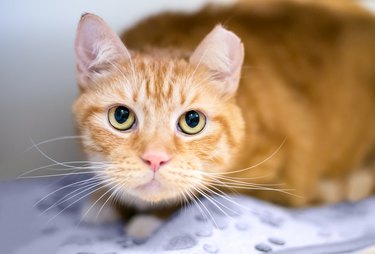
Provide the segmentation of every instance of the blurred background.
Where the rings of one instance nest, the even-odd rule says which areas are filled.
[[[35,149],[26,151],[32,145],[31,139],[36,143],[50,139],[67,136],[76,135],[71,106],[78,93],[75,76],[75,65],[73,43],[77,24],[81,15],[86,12],[94,13],[102,17],[116,32],[120,33],[125,29],[146,16],[164,10],[177,10],[194,11],[211,0],[159,0],[155,1],[145,0],[130,1],[118,0],[83,0],[79,1],[73,0],[58,1],[42,0],[0,0],[0,180],[11,179],[31,169],[51,163]],[[56,160],[64,162],[83,159],[77,139],[67,139],[42,145],[41,149]],[[360,2],[375,12],[375,0],[364,0]],[[229,3],[234,0],[217,0],[213,2]],[[38,176],[46,172],[39,171]]]

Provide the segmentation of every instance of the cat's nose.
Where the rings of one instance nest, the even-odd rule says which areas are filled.
[[[170,157],[166,152],[158,151],[147,151],[149,152],[145,152],[141,157],[141,158],[144,162],[150,166],[151,170],[155,172],[159,170],[160,167],[170,161],[171,158]]]

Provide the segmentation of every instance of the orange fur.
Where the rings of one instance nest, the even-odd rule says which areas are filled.
[[[197,193],[196,189],[218,191],[224,184],[239,191],[253,194],[280,203],[298,205],[324,200],[318,193],[319,182],[323,179],[344,179],[353,171],[365,166],[375,151],[375,50],[375,18],[359,8],[339,8],[306,2],[302,3],[287,1],[267,1],[267,3],[248,2],[231,7],[207,8],[193,14],[161,14],[143,21],[124,34],[123,41],[132,50],[130,59],[116,60],[106,75],[97,75],[91,79],[91,85],[84,87],[74,106],[74,110],[79,128],[85,138],[83,144],[86,152],[111,163],[103,177],[122,187],[125,202],[131,199],[139,203],[159,203],[181,199],[189,193]],[[221,84],[213,78],[206,66],[191,64],[187,58],[208,32],[220,22],[240,37],[245,49],[245,59],[240,83],[236,97],[223,97],[218,88]],[[173,159],[158,172],[158,187],[150,189],[141,187],[150,180],[151,172],[138,156],[151,145],[165,148]],[[127,105],[136,113],[139,126],[133,133],[121,133],[108,126],[106,115],[109,106],[119,104]],[[190,109],[196,109],[206,113],[208,120],[206,128],[198,135],[189,138],[176,132],[176,123],[180,115]],[[269,183],[284,183],[295,190],[298,197],[272,191],[254,191],[250,189]],[[253,169],[241,170],[261,162],[265,161]]]

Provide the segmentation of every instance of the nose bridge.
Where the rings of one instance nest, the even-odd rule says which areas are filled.
[[[161,107],[155,108],[150,111],[145,118],[144,124],[142,128],[142,139],[141,148],[139,156],[145,164],[149,166],[152,171],[156,172],[171,160],[172,160],[173,140],[174,131],[170,125],[170,117],[167,109]]]
[[[173,134],[173,131],[170,126],[169,121],[169,116],[166,114],[160,114],[159,112],[155,112],[155,114],[148,117],[147,121],[145,121],[143,128],[143,152],[147,150],[163,150],[163,149],[167,152],[169,151],[168,147],[170,147]]]
[[[155,152],[157,151],[169,154],[171,150],[169,149],[170,145],[167,139],[163,139],[158,137],[153,136],[145,140],[142,153],[146,153],[151,151]]]
[[[144,140],[142,147],[141,154],[157,153],[161,153],[166,154],[170,156],[172,151],[171,146],[172,148],[172,136],[171,132],[164,127],[159,126],[161,127],[159,128],[153,128],[153,130],[149,132],[147,136],[144,137],[143,142]]]

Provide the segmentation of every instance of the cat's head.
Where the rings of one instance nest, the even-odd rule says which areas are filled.
[[[78,77],[81,93],[74,105],[74,111],[80,131],[83,136],[83,145],[90,158],[104,163],[94,163],[97,167],[97,174],[103,177],[103,181],[121,194],[141,200],[155,203],[187,197],[193,192],[206,191],[213,174],[227,170],[233,170],[231,166],[240,146],[244,133],[243,119],[234,97],[239,84],[240,73],[244,55],[242,43],[236,35],[220,26],[214,28],[202,41],[188,59],[156,50],[153,54],[144,54],[128,51],[117,35],[107,26],[101,18],[91,14],[87,14],[82,17],[78,28],[75,46],[77,62]]]

